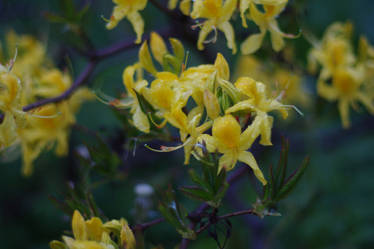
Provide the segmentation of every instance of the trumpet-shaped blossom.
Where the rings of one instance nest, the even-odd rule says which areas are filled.
[[[73,237],[63,236],[63,242],[55,240],[50,243],[51,249],[59,249],[63,248],[72,249],[113,249],[118,248],[135,249],[135,238],[125,219],[108,221],[110,222],[103,223],[100,218],[96,217],[86,220],[83,218],[79,211],[75,210],[72,219],[72,227]],[[109,236],[112,232],[118,239],[117,243]]]
[[[243,1],[241,2],[247,3],[241,6],[241,14],[242,18],[243,26],[247,25],[244,17],[244,13],[249,7],[249,13],[250,19],[254,21],[260,30],[260,34],[254,34],[248,37],[241,45],[241,50],[243,54],[250,54],[256,52],[260,48],[267,31],[270,31],[272,46],[275,51],[279,51],[285,46],[284,38],[295,38],[295,36],[282,32],[279,28],[276,18],[283,10],[287,3],[287,1],[257,1],[262,4],[264,11],[265,12],[261,12],[256,5],[256,1]]]
[[[232,15],[236,8],[237,0],[196,0],[193,5],[193,9],[191,13],[191,17],[195,19],[200,18],[206,19],[203,23],[200,31],[198,40],[197,45],[199,50],[204,49],[204,43],[208,35],[213,31],[217,32],[217,29],[222,31],[225,35],[227,40],[227,46],[234,51],[232,52],[236,54],[236,48],[234,30],[232,26],[229,21]],[[215,40],[217,34],[215,34]]]
[[[113,3],[116,5],[113,10],[112,14],[106,27],[109,29],[112,29],[116,27],[119,21],[120,21],[124,18],[128,19],[132,25],[137,37],[135,43],[141,43],[142,35],[144,31],[144,23],[143,19],[139,13],[139,11],[145,9],[147,2],[147,0],[113,0]]]
[[[232,115],[229,114],[215,119],[212,129],[212,136],[205,134],[200,136],[200,140],[205,142],[207,149],[211,152],[217,151],[223,154],[219,160],[219,169],[232,170],[235,166],[237,161],[243,162],[251,167],[256,177],[260,180],[263,185],[267,183],[254,157],[251,152],[247,151],[250,148],[256,137],[253,134],[254,130],[254,126],[250,125],[242,132],[239,124],[235,118]]]
[[[244,110],[255,113],[255,117],[252,125],[253,129],[252,134],[255,138],[256,136],[261,135],[260,143],[263,145],[272,145],[271,140],[271,130],[273,123],[273,117],[269,116],[268,112],[276,110],[280,111],[283,117],[286,118],[288,114],[286,107],[279,102],[275,99],[267,97],[267,93],[266,88],[264,84],[256,81],[248,77],[242,77],[237,80],[235,84],[236,88],[244,95],[244,100],[237,103],[233,106],[226,110],[226,113],[231,113],[239,111]]]

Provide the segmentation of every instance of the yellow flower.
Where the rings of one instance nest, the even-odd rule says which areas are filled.
[[[117,235],[119,235],[119,241],[118,241],[120,248],[132,249],[136,249],[136,244],[135,237],[126,220],[122,218],[119,220],[112,220],[107,222],[103,225],[105,229],[112,232]]]
[[[125,86],[129,96],[126,100],[119,103],[114,103],[114,106],[128,108],[126,107],[131,107],[130,111],[132,115],[132,121],[135,127],[141,131],[146,132],[144,133],[149,133],[150,129],[150,124],[147,116],[142,110],[138,98],[137,93],[142,94],[143,89],[148,85],[147,81],[141,78],[141,69],[139,64],[135,64],[126,68],[123,73],[123,82]],[[135,82],[134,77],[137,70],[138,78]]]
[[[49,60],[46,56],[46,49],[44,45],[33,37],[28,35],[18,35],[13,31],[11,31],[6,34],[6,41],[5,46],[8,53],[12,54],[17,52],[16,61],[12,68],[12,72],[21,80],[22,84],[22,104],[25,105],[36,100],[34,95],[35,83],[39,81],[40,78],[43,74],[44,68],[47,66],[51,66],[51,62]]]
[[[349,117],[349,106],[355,107],[357,102],[361,102],[369,111],[372,114],[374,114],[374,105],[373,96],[370,96],[362,87],[364,77],[363,72],[361,67],[356,69],[352,68],[341,68],[336,70],[332,76],[332,84],[330,85],[325,82],[322,78],[319,79],[317,87],[318,94],[330,101],[338,101],[338,107],[342,122],[344,128],[349,128],[350,124]]]
[[[264,12],[261,12],[253,1],[241,7],[242,18],[244,18],[244,12],[249,8],[250,17],[256,24],[260,28],[260,33],[249,36],[241,45],[241,50],[243,54],[250,54],[256,52],[260,48],[267,31],[270,31],[272,46],[275,51],[280,51],[284,46],[284,37],[291,38],[295,38],[295,36],[283,33],[279,28],[277,23],[276,18],[283,10],[288,1],[262,1]],[[243,20],[243,26],[246,26],[245,19],[241,19]]]
[[[328,27],[321,42],[315,43],[308,56],[308,66],[310,71],[314,73],[316,72],[318,62],[322,68],[320,75],[323,79],[326,79],[332,75],[334,71],[342,67],[349,67],[354,65],[356,59],[353,53],[352,47],[350,43],[350,39],[352,31],[352,24],[348,22],[344,24],[340,23],[334,23]]]
[[[236,73],[237,77],[250,77],[258,81],[266,83],[267,88],[269,96],[278,96],[282,97],[282,102],[288,104],[300,104],[306,106],[310,101],[310,97],[307,93],[303,86],[303,82],[302,74],[297,71],[292,72],[281,66],[277,64],[272,61],[261,61],[252,55],[249,55],[241,57],[238,64]]]
[[[14,144],[18,137],[17,133],[19,128],[24,124],[24,116],[25,114],[22,110],[21,100],[22,92],[22,86],[20,80],[14,74],[9,71],[10,69],[0,64],[0,110],[4,118],[0,124],[0,151]]]
[[[218,152],[223,154],[219,160],[219,171],[223,168],[230,170],[234,168],[237,161],[243,162],[251,167],[256,177],[260,180],[264,186],[267,182],[258,166],[256,161],[251,152],[247,151],[255,140],[256,136],[253,136],[253,126],[249,126],[242,132],[239,124],[233,116],[228,114],[222,117],[219,117],[214,121],[212,131],[212,136],[205,134],[201,135],[199,139],[205,142],[209,151],[212,152],[218,150]]]
[[[203,42],[204,43],[209,33],[214,30],[216,32],[217,29],[222,31],[224,33],[227,40],[227,46],[234,51],[232,52],[236,54],[236,48],[234,30],[232,26],[229,21],[232,15],[236,8],[237,0],[196,0],[193,5],[193,9],[190,16],[194,19],[201,18],[207,19],[202,25],[199,35],[197,45],[199,50],[203,50],[204,48]]]
[[[63,73],[60,70],[56,69],[53,69],[49,70],[45,70],[40,78],[39,82],[33,90],[33,94],[37,96],[46,97],[52,97],[57,96],[61,94],[67,90],[71,85],[72,84],[72,80],[70,76],[67,72]]]
[[[255,113],[255,117],[253,122],[251,126],[253,127],[252,135],[256,136],[261,135],[260,143],[263,145],[272,145],[271,140],[271,130],[273,123],[273,117],[269,116],[268,112],[275,110],[280,111],[284,119],[288,114],[286,107],[288,106],[283,105],[275,99],[269,98],[267,96],[266,86],[262,83],[254,80],[248,77],[240,77],[235,83],[236,88],[245,96],[243,100],[237,103],[233,106],[226,110],[226,113],[231,113],[243,110],[247,110]]]
[[[128,225],[126,220],[122,219],[120,221],[114,220],[103,224],[100,218],[94,217],[89,220],[85,220],[79,212],[75,209],[72,220],[72,230],[74,238],[63,236],[64,243],[56,240],[51,242],[50,245],[51,249],[59,249],[63,248],[72,249],[113,249],[118,248],[135,249],[135,239],[133,234]],[[111,239],[110,234],[111,232],[115,233],[119,238],[117,244]]]
[[[113,3],[117,5],[114,7],[113,12],[108,23],[106,27],[109,29],[116,27],[119,21],[126,17],[129,20],[133,27],[137,36],[135,43],[141,43],[141,37],[144,31],[144,21],[138,11],[145,9],[148,0],[113,0]]]
[[[78,110],[82,102],[93,98],[93,94],[86,88],[80,88],[67,100],[58,104],[50,104],[35,110],[30,111],[25,122],[25,126],[19,131],[23,156],[23,173],[26,175],[31,175],[33,167],[32,164],[42,151],[51,147],[56,144],[55,152],[59,156],[63,156],[67,154],[68,150],[68,138],[70,130],[70,126],[75,123],[75,114]],[[34,92],[35,96],[44,97],[53,97],[59,95],[69,88],[72,83],[70,76],[62,73],[56,69],[49,70],[51,71],[46,71],[44,76],[40,79],[39,86]]]
[[[373,67],[371,63],[374,53],[367,42],[361,38],[359,45],[359,55],[357,58],[354,53],[351,42],[352,28],[352,24],[348,22],[346,23],[334,23],[328,27],[323,37],[321,42],[315,44],[309,55],[309,64],[310,70],[315,71],[318,63],[322,67],[319,76],[317,87],[318,94],[329,101],[338,101],[338,107],[344,129],[350,127],[349,112],[350,105],[357,110],[357,102],[361,102],[369,111],[372,114],[374,114],[374,106],[373,99],[374,97],[372,85],[372,73]]]

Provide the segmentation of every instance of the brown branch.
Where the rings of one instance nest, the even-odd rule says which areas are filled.
[[[255,214],[253,209],[246,209],[248,210],[243,210],[226,214],[221,216],[216,217],[215,222],[237,216],[245,215],[250,214]],[[196,234],[199,234],[205,230],[211,225],[215,223],[209,222],[196,231]]]
[[[135,230],[143,232],[147,229],[164,221],[166,220],[163,218],[159,218],[154,220],[153,220],[149,222],[144,223],[135,225],[132,229]]]
[[[28,105],[22,108],[26,112],[31,110],[51,103],[58,103],[67,99],[81,86],[86,83],[89,77],[90,77],[94,70],[97,64],[97,62],[93,60],[88,64],[71,86],[70,88],[60,95],[56,97],[44,99]]]

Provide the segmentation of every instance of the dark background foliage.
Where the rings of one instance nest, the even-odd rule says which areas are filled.
[[[306,154],[311,155],[311,164],[296,191],[278,207],[282,217],[267,217],[263,219],[252,216],[244,216],[232,219],[233,226],[228,248],[288,248],[370,248],[374,246],[374,199],[373,195],[374,159],[373,149],[374,143],[374,118],[365,111],[352,114],[352,129],[342,130],[336,105],[315,97],[315,107],[305,112],[305,117],[296,117],[285,123],[279,119],[276,120],[272,146],[259,149],[256,154],[260,166],[266,171],[270,164],[276,162],[280,149],[280,135],[290,138],[290,167],[295,168]],[[51,152],[45,153],[36,161],[34,174],[27,179],[20,174],[21,158],[11,163],[0,162],[0,234],[1,248],[48,248],[48,241],[59,239],[64,230],[70,230],[70,218],[65,215],[47,198],[52,195],[62,199],[66,193],[67,185],[76,182],[79,178],[78,166],[79,162],[75,156],[77,149],[84,144],[95,143],[94,138],[73,128],[71,135],[69,157],[58,158]],[[176,187],[186,182],[187,167],[183,165],[183,155],[182,151],[165,154],[148,151],[141,143],[137,145],[135,157],[131,150],[124,158],[120,168],[124,175],[122,179],[101,186],[93,191],[97,203],[108,218],[126,217],[130,223],[134,222],[135,200],[134,186],[139,183],[150,183],[157,192],[163,192],[170,185]],[[46,13],[58,13],[60,9],[58,0],[0,0],[0,39],[4,38],[6,32],[12,29],[21,34],[32,34],[47,45],[49,54],[59,66],[64,67],[71,62],[73,75],[77,76],[86,62],[69,48],[80,43],[63,24],[50,24],[44,17]],[[355,42],[360,34],[364,34],[374,44],[373,22],[374,2],[369,0],[343,1],[304,0],[300,1],[290,1],[289,5],[299,11],[299,15],[294,15],[292,8],[287,8],[286,13],[279,18],[285,30],[296,30],[299,26],[320,37],[327,26],[333,22],[350,20],[354,25]],[[102,16],[109,17],[113,6],[110,0],[104,1],[92,1],[83,24],[95,47],[102,48],[122,40],[132,40],[135,36],[128,21],[122,21],[115,30],[107,31]],[[121,123],[107,106],[97,102],[84,104],[77,118],[79,124],[100,133],[115,145],[125,134],[120,134]],[[122,70],[137,60],[137,49],[131,49],[112,57],[99,65],[90,84],[100,83],[109,91],[123,91],[121,80]],[[250,207],[255,200],[250,178],[244,177],[230,189],[221,211],[233,211]],[[146,238],[155,245],[162,244],[167,248],[173,248],[181,239],[170,225],[164,223],[146,231]],[[146,32],[165,30],[174,25],[165,15],[149,3],[146,9],[141,12],[146,24]],[[213,62],[207,51],[198,52],[192,42],[184,43],[191,52],[190,65]],[[220,33],[217,44],[208,46],[211,51],[220,51],[225,55],[233,70],[238,56],[231,56]],[[296,45],[296,59],[304,64],[309,45],[304,38],[288,42]],[[216,248],[216,243],[206,232],[191,244],[190,248]],[[315,92],[315,78],[307,76],[306,80],[311,91]],[[180,196],[187,207],[194,208],[199,204]],[[240,20],[236,17],[235,25],[239,31],[237,38],[245,37],[243,29],[239,28]],[[154,205],[158,205],[156,193]],[[217,230],[225,228],[221,223]],[[85,1],[75,1],[83,5]]]

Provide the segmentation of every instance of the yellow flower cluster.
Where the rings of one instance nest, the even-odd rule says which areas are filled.
[[[76,122],[74,115],[77,111],[82,101],[93,98],[91,92],[86,88],[82,88],[75,92],[69,100],[56,104],[50,104],[31,111],[27,113],[22,111],[22,107],[32,103],[41,98],[48,98],[57,96],[63,93],[71,86],[72,82],[70,75],[66,72],[62,72],[53,66],[46,55],[46,51],[43,45],[32,37],[24,35],[20,37],[13,32],[9,32],[6,37],[6,50],[9,54],[19,51],[16,58],[14,58],[8,66],[0,65],[0,110],[4,116],[4,120],[0,125],[0,151],[4,151],[11,146],[21,146],[23,157],[23,172],[26,176],[32,173],[32,164],[42,151],[50,148],[56,143],[56,154],[61,156],[68,152],[68,141],[69,127]],[[0,58],[5,61],[5,55]]]
[[[148,0],[113,0],[113,2],[116,6],[114,7],[113,12],[107,24],[107,29],[112,29],[116,27],[119,21],[120,21],[124,18],[128,19],[132,25],[135,31],[137,38],[135,43],[140,43],[142,35],[144,31],[144,21],[138,11],[145,9]]]
[[[321,41],[315,43],[313,48],[309,54],[309,70],[315,73],[319,64],[321,67],[318,80],[317,87],[318,94],[322,97],[330,101],[338,101],[338,107],[344,129],[350,127],[349,112],[350,105],[357,110],[359,102],[367,108],[371,114],[374,114],[374,96],[370,89],[373,90],[373,81],[372,76],[374,72],[373,60],[374,56],[373,49],[364,37],[361,38],[357,56],[355,55],[351,40],[352,28],[352,23],[335,23],[328,27]]]
[[[266,181],[253,156],[248,150],[257,138],[261,137],[260,141],[261,145],[271,145],[271,131],[273,123],[273,117],[268,113],[275,110],[280,111],[283,117],[287,117],[287,106],[280,103],[277,99],[268,97],[266,85],[249,77],[240,77],[234,84],[230,82],[230,70],[228,64],[222,55],[218,54],[215,63],[186,68],[184,66],[184,48],[178,40],[170,38],[170,42],[173,52],[169,52],[166,45],[161,37],[155,33],[151,34],[150,45],[151,55],[147,42],[142,43],[139,53],[139,62],[125,69],[123,75],[123,82],[128,94],[125,98],[116,100],[106,99],[107,103],[120,108],[130,108],[132,115],[132,123],[140,130],[147,133],[152,129],[161,128],[167,123],[179,130],[180,138],[182,145],[175,147],[162,147],[160,151],[164,152],[171,151],[183,147],[185,152],[185,164],[188,164],[191,155],[199,159],[201,154],[198,148],[205,145],[208,151],[222,154],[219,161],[219,169],[231,170],[235,165],[237,161],[242,161],[251,167],[259,180],[266,185]],[[144,71],[152,75],[155,79],[149,83],[143,76]],[[163,120],[161,125],[152,126],[156,118]],[[151,106],[148,110],[143,106]]]
[[[85,221],[79,211],[75,210],[72,220],[72,230],[74,238],[63,236],[63,242],[55,240],[50,243],[50,248],[53,249],[113,249],[118,248],[135,249],[135,238],[133,233],[125,219],[113,220],[103,223],[100,218],[94,217]]]
[[[243,27],[248,29],[247,19],[252,21],[258,26],[260,33],[249,36],[241,45],[241,52],[244,54],[250,54],[255,52],[260,48],[267,31],[270,31],[272,46],[275,51],[279,51],[285,46],[284,38],[295,38],[296,36],[284,33],[279,28],[276,18],[283,10],[287,4],[289,0],[195,0],[191,5],[191,0],[181,0],[179,6],[183,14],[187,15],[196,20],[200,19],[204,19],[203,23],[199,23],[193,27],[201,27],[197,43],[198,50],[204,50],[204,43],[214,42],[217,37],[217,31],[219,30],[223,32],[227,40],[227,45],[235,54],[237,50],[235,39],[235,33],[233,27],[229,21],[238,8],[238,4]],[[107,24],[107,29],[112,29],[117,26],[118,22],[126,17],[131,23],[136,33],[137,37],[135,43],[140,43],[142,35],[144,31],[144,21],[138,11],[145,9],[148,0],[112,0],[115,5],[111,16]],[[177,8],[178,0],[170,0],[168,6],[171,9]],[[214,30],[214,35],[212,39],[207,39],[208,35]]]
[[[301,73],[295,70],[296,71],[291,72],[284,67],[272,61],[261,61],[257,58],[251,55],[249,55],[240,57],[236,73],[237,77],[248,76],[265,83],[266,81],[270,96],[278,96],[282,98],[282,102],[286,104],[296,104],[306,107],[310,102],[310,98],[303,84],[303,78]]]
[[[295,38],[295,36],[282,32],[279,28],[276,18],[283,10],[287,4],[288,0],[205,0],[195,0],[191,8],[191,0],[182,0],[180,3],[180,8],[183,13],[194,19],[205,19],[203,23],[199,23],[197,26],[201,27],[197,44],[199,50],[204,49],[204,43],[215,41],[217,34],[217,30],[222,31],[227,39],[227,46],[236,54],[235,33],[230,21],[239,3],[239,9],[243,27],[248,29],[247,19],[252,21],[258,26],[260,33],[249,36],[241,45],[241,52],[244,54],[250,54],[255,52],[260,48],[267,31],[270,31],[272,46],[275,51],[280,51],[284,46],[284,38]],[[169,1],[169,7],[176,8],[176,0]],[[215,32],[213,39],[207,40],[207,36],[213,31]]]

